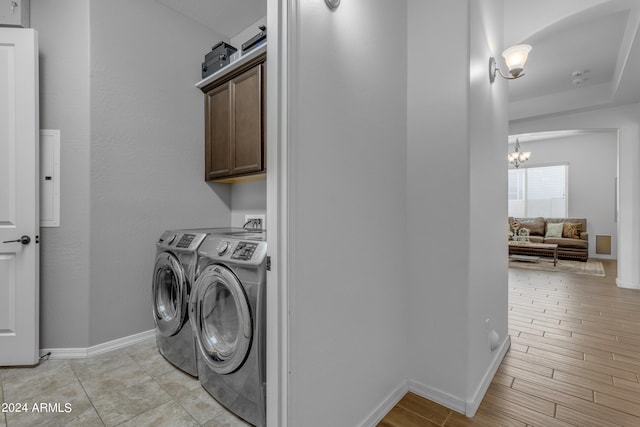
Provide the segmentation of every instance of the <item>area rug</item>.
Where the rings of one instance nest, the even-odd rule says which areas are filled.
[[[509,260],[509,268],[515,268],[544,271],[570,273],[587,275],[604,277],[605,273],[603,265],[600,261],[589,260],[585,262],[569,260],[558,260],[557,266],[554,266],[552,260],[544,258],[540,258],[540,260],[536,262],[532,262],[513,260]]]

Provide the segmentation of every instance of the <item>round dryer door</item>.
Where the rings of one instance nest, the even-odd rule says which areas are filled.
[[[164,336],[170,336],[180,331],[187,314],[188,295],[186,278],[184,268],[176,257],[170,253],[162,252],[156,258],[153,279],[153,306],[155,322],[160,334]]]
[[[240,282],[233,272],[221,265],[211,265],[204,270],[196,282],[194,294],[192,296],[192,315],[191,319],[201,355],[209,367],[218,374],[227,374],[233,372],[241,366],[249,353],[253,331],[251,313],[246,294]]]

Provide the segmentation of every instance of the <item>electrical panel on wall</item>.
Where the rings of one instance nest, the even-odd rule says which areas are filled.
[[[21,27],[28,28],[30,25],[30,0],[0,0],[0,26]]]
[[[40,227],[58,227],[60,224],[60,130],[40,130]]]

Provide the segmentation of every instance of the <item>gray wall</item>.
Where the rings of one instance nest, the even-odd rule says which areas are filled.
[[[497,352],[490,352],[484,321],[490,318],[491,328],[498,332],[502,343],[507,339],[507,270],[503,226],[506,219],[506,200],[507,166],[504,160],[504,147],[507,139],[506,82],[500,79],[490,86],[487,67],[489,56],[499,56],[502,39],[502,1],[443,0],[426,2],[418,0],[408,0],[408,131],[407,154],[408,244],[405,252],[409,260],[408,296],[409,306],[409,377],[415,389],[425,396],[471,415],[482,396],[482,386],[491,378],[490,371],[499,362]]]
[[[154,328],[151,312],[151,274],[154,256],[154,241],[164,229],[187,227],[226,226],[230,225],[230,188],[226,184],[208,185],[203,180],[203,95],[194,85],[199,79],[202,56],[220,36],[213,33],[151,0],[130,1],[94,0],[91,4],[91,188],[90,331],[91,345]]]
[[[231,204],[232,208],[231,215],[231,226],[236,227],[242,227],[245,222],[245,215],[250,214],[261,214],[266,216],[266,179],[233,184],[231,187]]]
[[[462,399],[466,382],[466,348],[467,292],[469,253],[467,249],[469,232],[469,145],[468,88],[469,34],[468,5],[466,1],[437,1],[437,14],[432,1],[408,0],[408,98],[407,185],[408,213],[407,226],[409,230],[407,254],[409,258],[409,332],[412,337],[411,351],[409,355],[411,377],[425,388],[432,387]],[[440,65],[433,66],[435,57],[437,64],[447,64],[445,73]]]
[[[89,87],[90,81],[89,58],[89,3],[83,0],[62,0],[53,2],[46,0],[31,0],[31,25],[38,31],[40,58],[40,110],[41,128],[61,130],[61,165],[60,228],[41,228],[41,292],[40,297],[41,347],[86,348],[89,344],[89,283],[90,209],[89,198],[90,176],[90,104]]]
[[[150,0],[132,2],[99,0],[88,2],[76,0],[47,1],[33,0],[32,5],[32,26],[39,32],[41,67],[41,128],[61,129],[61,227],[42,229],[41,308],[41,348],[83,348],[152,329],[150,284],[155,251],[154,242],[163,230],[182,227],[229,226],[231,219],[231,187],[225,184],[209,185],[203,181],[203,95],[194,85],[200,78],[199,66],[204,52],[222,37]]]
[[[500,79],[490,85],[487,68],[489,56],[499,57],[503,49],[503,0],[470,0],[470,21],[469,44],[470,55],[469,74],[469,171],[470,208],[469,213],[470,232],[469,237],[468,317],[467,324],[467,382],[465,394],[466,414],[472,416],[479,405],[490,382],[510,342],[508,334],[508,284],[507,249],[503,235],[507,212],[507,200],[505,196],[508,179],[504,153],[504,143],[508,137],[508,118],[507,81]],[[491,351],[488,334],[492,330],[497,332],[501,348]]]
[[[408,341],[406,307],[407,274],[405,269],[406,167],[406,3],[375,0],[342,1],[338,10],[332,14],[323,2],[300,2],[295,24],[298,32],[293,55],[291,114],[288,119],[292,130],[289,149],[290,220],[289,239],[290,329],[289,426],[356,426],[405,381]]]
[[[254,36],[260,31],[258,27],[261,25],[267,25],[267,17],[265,16],[237,34],[231,37],[229,43],[236,48],[241,52],[241,47],[243,43],[244,43]]]
[[[503,151],[507,138],[506,81],[489,84],[487,64],[490,55],[499,55],[502,39],[502,2],[458,0],[389,2],[356,0],[342,3],[338,10],[330,14],[322,3],[300,2],[294,26],[297,32],[293,52],[289,158],[290,208],[289,241],[290,319],[290,423],[294,425],[358,425],[407,387],[425,396],[472,415],[504,353],[490,350],[485,319],[498,334],[503,351],[507,345],[507,272],[505,236],[507,170]],[[393,62],[378,61],[380,52],[394,52]]]

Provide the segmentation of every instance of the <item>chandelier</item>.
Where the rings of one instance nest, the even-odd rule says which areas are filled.
[[[508,154],[508,160],[515,168],[519,168],[520,165],[528,160],[531,156],[531,152],[519,152],[520,146],[519,141],[520,140],[516,139],[515,151]]]

